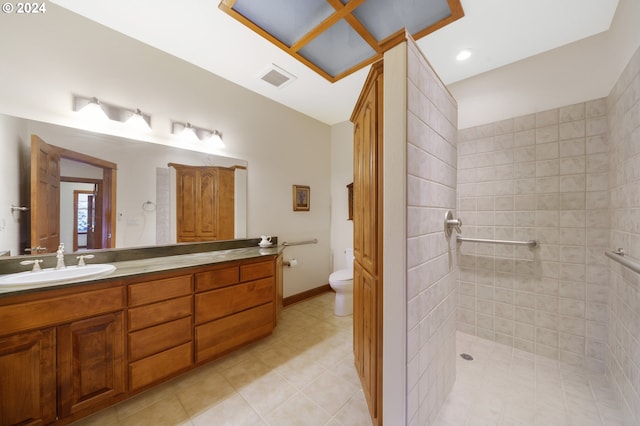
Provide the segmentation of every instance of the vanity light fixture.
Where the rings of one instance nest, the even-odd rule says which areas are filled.
[[[100,101],[95,97],[86,97],[73,95],[73,110],[91,119],[100,120],[109,119],[109,120],[122,122],[141,130],[148,131],[152,128],[150,126],[151,120],[150,115],[144,113],[139,109],[130,109],[105,103]]]
[[[468,59],[469,59],[472,53],[470,49],[462,49],[456,56],[456,60],[460,62],[464,61]]]
[[[99,100],[95,97],[90,98],[86,98],[74,96],[74,103],[73,110],[78,113],[82,115],[83,119],[87,121],[96,122],[104,121],[109,119],[106,112],[103,108]]]
[[[143,114],[139,108],[134,111],[132,111],[130,117],[126,121],[127,125],[142,131],[151,131],[150,122],[150,116]]]
[[[195,138],[200,141],[210,141],[214,143],[217,148],[225,148],[224,142],[222,140],[222,133],[217,130],[211,130],[194,126],[189,123],[173,122],[172,125],[172,133],[180,136],[184,138],[193,140]]]

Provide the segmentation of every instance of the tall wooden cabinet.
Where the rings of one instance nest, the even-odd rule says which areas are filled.
[[[214,167],[201,167],[187,166],[172,163],[168,165],[175,167],[177,179],[177,242],[195,242],[234,239],[234,190],[235,172],[234,168]]]
[[[373,65],[351,117],[354,127],[354,172],[353,195],[354,258],[354,347],[355,363],[363,388],[373,423],[381,425],[382,397],[382,210],[382,127],[383,67],[381,61]]]

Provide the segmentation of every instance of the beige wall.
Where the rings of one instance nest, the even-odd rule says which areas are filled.
[[[171,120],[190,121],[195,125],[222,131],[228,155],[248,160],[248,238],[266,234],[276,235],[283,241],[318,238],[319,244],[288,248],[284,256],[299,258],[298,267],[285,271],[285,296],[325,284],[330,271],[330,221],[331,213],[330,169],[331,129],[326,125],[231,83],[201,69],[72,13],[53,4],[47,4],[47,14],[25,17],[14,15],[3,18],[0,28],[2,66],[0,72],[0,113],[79,128],[88,127],[72,113],[72,94],[95,96],[108,103],[141,109],[152,115],[152,134],[133,134],[118,123],[93,130],[156,143],[179,145],[170,134]],[[311,212],[293,212],[292,206],[292,184],[311,186]],[[189,148],[207,149],[198,145]]]
[[[20,192],[20,185],[8,185],[7,182],[21,182],[21,179],[26,178],[25,171],[30,166],[22,161],[21,147],[25,146],[24,138],[26,123],[22,120],[0,115],[0,180],[2,188],[0,192],[0,238],[0,253],[9,250],[11,255],[19,255],[19,248],[20,226],[29,220],[28,212],[13,212],[9,209],[12,205],[21,206],[29,206],[29,200],[25,198],[25,194]],[[24,183],[29,183],[27,179]]]
[[[353,124],[348,121],[331,126],[331,237],[332,267],[333,271],[348,268],[344,252],[345,248],[353,248],[353,224],[351,220],[347,220],[348,216],[348,194],[346,185],[353,182]]]

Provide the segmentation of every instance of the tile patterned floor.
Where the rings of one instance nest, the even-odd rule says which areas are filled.
[[[590,373],[554,360],[538,356],[503,345],[458,332],[457,337],[457,352],[472,354],[474,361],[457,360],[456,382],[436,421],[435,426],[475,426],[479,425],[514,426],[623,426],[622,417],[611,382],[607,376]]]
[[[348,426],[371,425],[361,388],[353,366],[352,343],[352,317],[334,317],[333,312],[333,293],[327,293],[284,309],[280,323],[272,336],[138,396],[80,421],[73,425],[171,426],[252,425]],[[457,333],[457,352],[473,354],[474,360],[469,362],[458,357],[456,383],[434,426],[623,426],[621,415],[610,382],[606,376],[591,374],[565,364],[462,333]]]
[[[284,309],[280,322],[271,336],[147,392],[73,424],[77,425],[125,426],[164,425],[196,426],[225,425],[306,425],[351,426],[371,424],[362,391],[353,364],[352,339],[352,317],[337,317],[333,315],[334,293],[326,293]]]

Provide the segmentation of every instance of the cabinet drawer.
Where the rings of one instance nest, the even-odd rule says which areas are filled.
[[[239,269],[237,264],[233,266],[204,272],[197,273],[195,278],[196,282],[196,291],[200,291],[213,289],[235,284],[239,282]]]
[[[192,340],[191,327],[191,317],[188,317],[140,330],[129,334],[128,343],[128,357],[129,361],[134,361],[162,351],[164,350]]]
[[[196,323],[198,324],[216,319],[228,315],[245,310],[249,308],[273,301],[274,295],[274,281],[272,277],[250,282],[207,292],[205,293],[196,294],[195,301]]]
[[[129,306],[135,306],[169,299],[190,294],[192,290],[191,279],[191,275],[181,276],[129,285]]]
[[[192,343],[190,342],[179,346],[141,360],[134,362],[129,365],[129,373],[131,390],[135,390],[167,377],[171,376],[180,371],[188,368],[192,363]]]
[[[129,331],[133,331],[191,315],[192,313],[192,298],[190,295],[178,298],[129,309],[128,314],[128,327]]]
[[[64,323],[105,313],[123,309],[124,303],[124,287],[115,287],[105,289],[89,291],[64,296],[54,297],[47,299],[4,306],[0,307],[0,335],[10,334],[15,332],[44,327]]]
[[[267,277],[273,276],[273,272],[274,266],[273,260],[270,259],[269,261],[246,264],[240,265],[240,279],[242,282]]]
[[[274,325],[274,306],[272,302],[264,305],[196,327],[196,362],[200,362],[214,357],[249,342],[268,335],[272,332]]]

